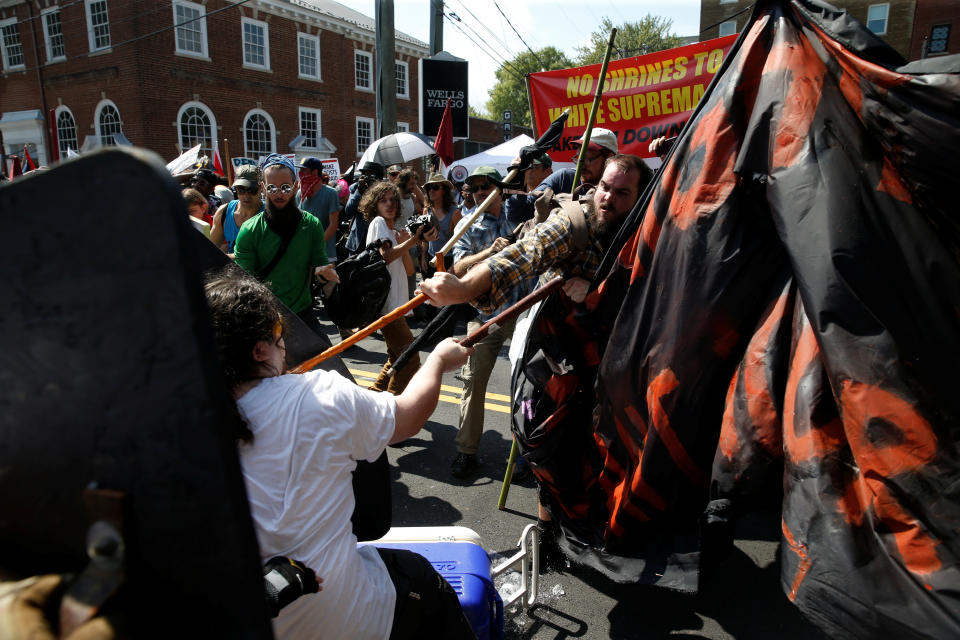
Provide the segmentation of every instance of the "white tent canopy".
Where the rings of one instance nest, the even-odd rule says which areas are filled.
[[[495,168],[505,177],[507,173],[507,168],[519,154],[522,147],[534,144],[534,140],[524,133],[501,144],[474,155],[454,161],[450,167],[450,176],[459,182],[479,166],[490,166]],[[572,163],[556,163],[552,164],[554,170],[567,167],[574,167]]]

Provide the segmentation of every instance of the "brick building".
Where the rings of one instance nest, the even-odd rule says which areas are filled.
[[[125,141],[151,149],[167,160],[199,143],[208,152],[217,145],[223,154],[256,158],[270,151],[339,158],[343,168],[356,160],[369,142],[376,138],[375,53],[374,20],[332,0],[161,0],[156,2],[115,0],[0,0],[0,45],[2,56],[0,133],[5,153],[21,152],[25,143],[40,163],[51,162],[47,125],[51,108],[55,110],[60,154]],[[418,59],[430,54],[427,44],[397,31],[395,38],[398,130],[416,130],[418,123]]]
[[[955,0],[890,0],[884,3],[873,0],[831,0],[830,4],[847,10],[849,14],[865,25],[901,54],[906,60],[915,60],[925,56],[940,55],[960,52],[960,46],[955,35],[951,38],[952,26],[960,22],[960,3]],[[700,25],[702,41],[739,32],[749,17],[751,0],[701,0]],[[924,51],[924,39],[928,43]]]

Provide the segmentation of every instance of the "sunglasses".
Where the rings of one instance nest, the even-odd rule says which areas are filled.
[[[471,193],[475,193],[481,191],[488,191],[493,189],[493,185],[488,182],[484,182],[484,183],[472,185],[467,187],[467,190]]]
[[[389,172],[388,175],[390,177],[395,177],[400,175],[400,173],[398,172]]]
[[[603,159],[605,156],[600,153],[596,154],[589,154],[585,156],[584,161],[586,163],[590,163],[594,162],[599,159]],[[572,157],[572,162],[577,162],[579,158],[579,153],[575,153]]]
[[[258,189],[254,187],[246,187],[237,185],[234,189],[238,195],[251,194],[256,194],[258,191]]]
[[[432,184],[428,184],[424,186],[427,191],[438,190],[443,188],[443,185],[434,183]]]
[[[293,184],[285,183],[279,186],[271,184],[265,185],[266,192],[270,195],[275,195],[278,191],[284,195],[290,194],[294,189]]]

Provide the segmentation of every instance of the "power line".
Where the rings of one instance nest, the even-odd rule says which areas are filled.
[[[510,50],[509,46],[496,34],[487,26],[485,22],[479,19],[462,0],[456,0],[461,7],[478,23],[503,47],[512,58],[514,55]]]
[[[451,12],[445,12],[444,17],[475,45],[479,48],[492,59],[501,67],[519,79],[523,80],[523,73],[508,61],[499,59],[490,52],[496,49],[488,43],[455,13]],[[461,28],[460,24],[462,24],[477,36],[477,38],[488,48],[485,49],[467,33]]]
[[[444,16],[448,21],[480,50],[493,60],[497,65],[509,73],[522,80],[522,75],[515,71],[513,67],[508,62],[499,60],[492,54],[485,49],[460,27],[455,20],[445,13]],[[452,15],[459,19],[454,12]]]
[[[497,0],[493,0],[497,9],[517,36],[540,64],[542,70],[547,70],[547,66],[534,50],[529,46],[513,25],[509,19],[499,6]]]
[[[470,30],[476,37],[478,39],[487,47],[489,51],[494,52],[498,50],[494,46],[489,44],[479,33],[468,24],[461,19],[459,15],[453,12],[449,12],[449,17],[455,20],[463,26]],[[500,65],[505,63],[495,59]],[[477,44],[475,40],[470,40],[475,43],[473,44]],[[506,60],[504,57],[504,61]]]

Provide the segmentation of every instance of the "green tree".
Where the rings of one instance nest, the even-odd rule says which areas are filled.
[[[490,97],[486,105],[486,110],[492,119],[499,119],[503,111],[508,110],[512,111],[514,124],[531,127],[531,120],[524,76],[530,73],[567,68],[573,66],[572,61],[561,51],[550,45],[534,52],[527,51],[519,54],[510,61],[499,67],[495,73],[497,82],[488,93]]]
[[[617,59],[631,57],[677,47],[682,44],[679,36],[669,33],[672,27],[672,20],[648,14],[638,22],[627,22],[617,27],[617,34],[615,38],[612,59]],[[591,33],[589,46],[577,47],[577,64],[584,65],[602,63],[611,31],[615,26],[609,17],[604,17],[598,29]]]
[[[489,119],[489,116],[481,109],[476,108],[472,105],[468,105],[468,110],[469,116],[477,118],[485,119]]]

